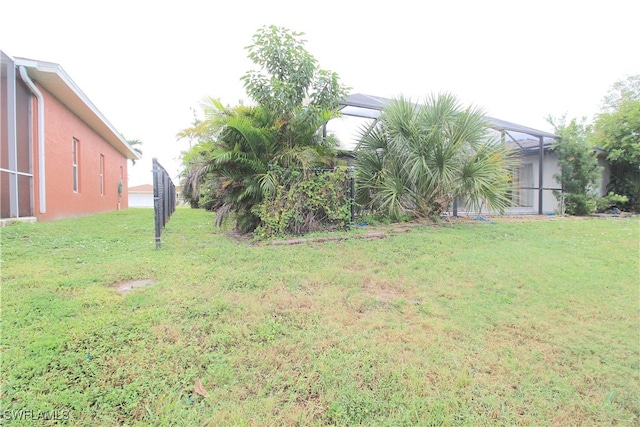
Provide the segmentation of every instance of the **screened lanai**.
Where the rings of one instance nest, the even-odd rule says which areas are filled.
[[[518,153],[518,162],[513,174],[514,178],[514,190],[511,195],[513,206],[508,213],[535,213],[539,214],[553,213],[557,206],[557,202],[551,191],[555,189],[559,189],[559,185],[552,175],[559,172],[556,156],[550,149],[554,140],[559,139],[557,135],[503,120],[490,117],[486,117],[491,128],[495,131],[498,138]],[[340,103],[340,110],[343,117],[341,122],[329,123],[328,131],[342,129],[341,135],[350,135],[341,139],[341,148],[350,151],[354,150],[357,143],[357,130],[374,126],[382,110],[392,99],[357,93],[351,95]],[[452,214],[456,215],[458,210],[465,208],[454,205]],[[348,127],[349,131],[345,132]]]

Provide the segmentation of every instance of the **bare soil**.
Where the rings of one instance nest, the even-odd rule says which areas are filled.
[[[118,283],[113,286],[118,292],[122,296],[128,293],[134,289],[137,288],[150,286],[156,283],[156,281],[149,279],[143,279],[141,280],[132,280]]]

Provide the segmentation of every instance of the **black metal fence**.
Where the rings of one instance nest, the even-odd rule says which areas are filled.
[[[156,248],[160,248],[161,244],[161,237],[162,231],[176,207],[176,197],[175,186],[166,170],[159,164],[156,158],[153,158],[153,180],[154,196],[155,230],[155,238]]]

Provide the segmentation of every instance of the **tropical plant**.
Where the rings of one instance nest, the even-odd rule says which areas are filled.
[[[127,140],[127,142],[134,152],[140,157],[144,154],[143,153],[140,147],[143,143],[139,140],[138,139],[134,139],[132,140]],[[135,165],[136,161],[135,159],[132,159],[132,164]]]
[[[553,174],[557,182],[561,184],[562,191],[553,190],[553,194],[564,207],[564,213],[572,215],[586,215],[591,214],[596,210],[597,200],[599,196],[598,192],[602,171],[598,164],[595,150],[587,144],[587,140],[591,130],[591,126],[587,124],[584,118],[580,121],[574,118],[567,125],[565,116],[558,118],[548,117],[547,121],[555,128],[555,133],[562,138],[556,141],[552,148],[557,155],[560,174]]]
[[[273,168],[302,169],[332,166],[335,161],[335,139],[322,134],[321,127],[338,114],[336,108],[340,99],[346,95],[346,89],[338,81],[337,74],[318,68],[316,59],[304,49],[304,40],[300,39],[301,34],[270,25],[261,29],[254,36],[254,44],[248,47],[249,57],[260,69],[249,72],[242,77],[248,94],[258,105],[254,106],[225,107],[216,99],[209,99],[205,106],[205,118],[194,122],[193,126],[182,131],[178,136],[198,141],[183,157],[185,168],[183,175],[184,194],[192,204],[204,205],[216,211],[216,222],[219,226],[228,214],[235,214],[237,228],[242,231],[251,231],[259,225],[260,219],[252,209],[279,185]]]
[[[490,136],[487,122],[481,109],[474,107],[463,108],[457,98],[450,93],[427,97],[424,104],[417,104],[403,97],[392,101],[382,112],[376,125],[361,131],[360,140],[355,152],[356,164],[357,200],[364,208],[379,211],[397,219],[407,214],[422,217],[434,217],[445,211],[456,196],[461,198],[469,209],[479,212],[484,208],[501,212],[511,204],[506,194],[510,187],[510,153],[506,147]]]
[[[261,180],[268,173],[268,157],[276,148],[271,143],[275,141],[270,134],[273,130],[270,122],[260,107],[247,107],[241,106],[233,108],[224,107],[218,100],[210,99],[205,108],[205,119],[193,131],[199,134],[201,140],[187,152],[183,156],[184,169],[183,174],[183,193],[191,205],[217,211],[216,225],[221,225],[224,218],[229,212],[234,212],[240,229],[247,230],[257,227],[257,217],[251,213],[251,207],[262,200]]]

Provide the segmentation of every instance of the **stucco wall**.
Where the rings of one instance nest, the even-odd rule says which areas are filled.
[[[127,177],[127,159],[89,127],[78,117],[40,85],[37,86],[43,94],[45,102],[46,202],[46,213],[39,215],[39,207],[35,206],[39,220],[45,221],[114,210],[118,209],[118,183],[122,172],[123,190],[119,208],[124,209],[128,208]],[[75,137],[79,142],[79,160],[78,164],[79,188],[77,193],[73,191],[72,142]],[[100,194],[100,155],[104,155],[104,194]],[[34,119],[34,153],[37,153],[37,140],[35,136],[37,123]],[[37,186],[36,187],[36,203],[38,203]]]

